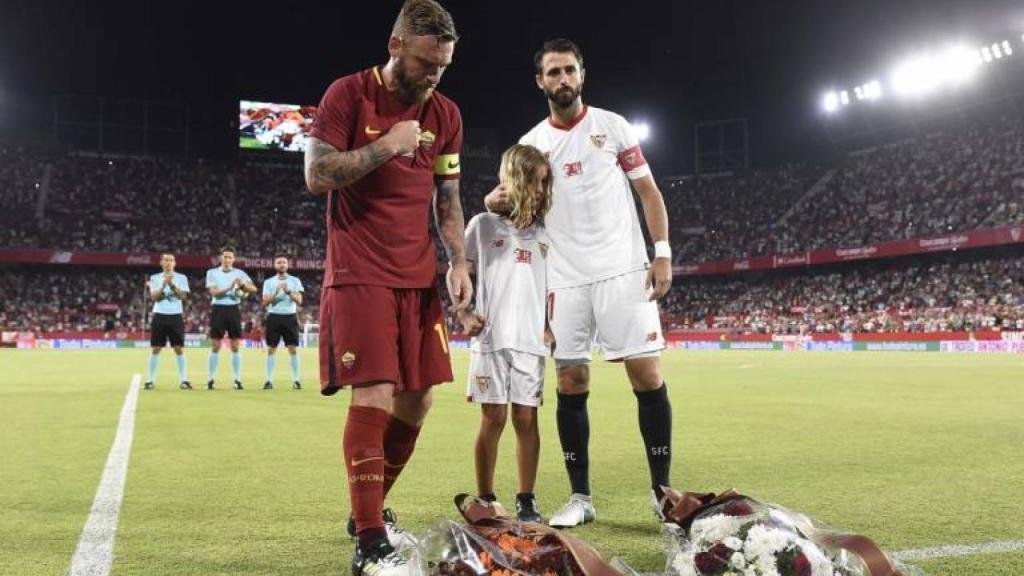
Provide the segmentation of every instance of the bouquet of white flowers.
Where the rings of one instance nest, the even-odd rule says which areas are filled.
[[[874,542],[862,536],[840,533],[821,528],[806,516],[741,495],[731,490],[718,495],[685,493],[667,489],[662,509],[669,509],[669,554],[667,574],[680,576],[903,576],[892,561]]]

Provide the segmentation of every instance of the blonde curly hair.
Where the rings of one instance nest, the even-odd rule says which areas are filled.
[[[517,229],[524,229],[536,221],[541,222],[551,207],[552,199],[552,171],[545,156],[535,147],[529,145],[515,144],[503,153],[499,170],[499,179],[508,194],[511,207],[509,218]],[[529,188],[536,170],[541,166],[547,167],[547,175],[542,182],[544,193],[542,200],[538,203]]]

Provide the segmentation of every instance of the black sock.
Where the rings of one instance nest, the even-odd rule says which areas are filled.
[[[486,493],[488,494],[483,494],[479,496],[480,499],[486,502],[492,503],[497,501],[497,496],[493,493]]]
[[[520,502],[532,503],[535,499],[534,493],[517,493],[516,500]]]
[[[559,436],[568,475],[573,493],[590,495],[588,446],[589,442],[589,419],[587,409],[587,400],[590,392],[576,395],[557,394],[557,406],[556,417]]]
[[[652,488],[660,495],[660,486],[669,486],[669,474],[671,462],[671,441],[672,419],[671,405],[667,393],[667,387],[664,383],[658,389],[645,392],[634,392],[638,401],[639,426],[643,439],[651,477]]]

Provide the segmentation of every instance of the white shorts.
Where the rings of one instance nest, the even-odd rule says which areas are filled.
[[[533,354],[507,349],[484,353],[472,352],[467,385],[467,398],[473,402],[485,404],[506,404],[511,403],[538,408],[543,402],[544,357]]]
[[[549,323],[556,340],[554,356],[559,366],[590,362],[592,345],[595,341],[606,360],[618,360],[657,355],[665,346],[657,303],[649,300],[650,292],[645,287],[647,270],[639,270],[582,286],[549,290]]]

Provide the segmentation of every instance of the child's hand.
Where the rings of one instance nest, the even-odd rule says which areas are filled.
[[[553,350],[556,343],[555,335],[553,333],[550,326],[546,325],[544,331],[544,342],[545,346],[552,350]]]
[[[484,200],[486,209],[490,212],[498,214],[508,214],[511,210],[511,199],[509,194],[502,183],[486,195]]]
[[[459,313],[459,319],[462,324],[465,333],[471,337],[478,336],[486,324],[485,318],[475,311],[463,311]]]

